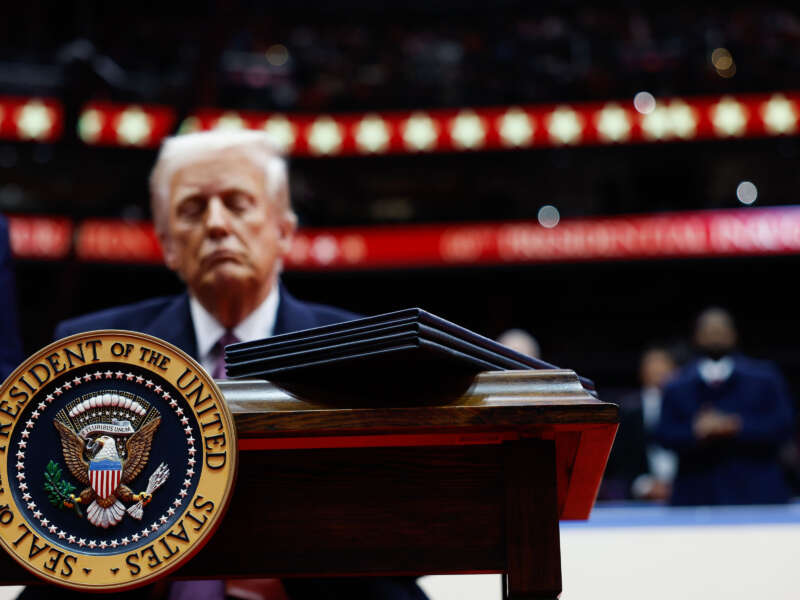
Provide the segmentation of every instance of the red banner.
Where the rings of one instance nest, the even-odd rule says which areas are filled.
[[[183,121],[181,132],[218,128],[242,128],[265,129],[290,155],[319,157],[349,155],[477,151],[540,147],[641,143],[790,135],[800,132],[800,93],[791,91],[766,94],[746,94],[709,97],[652,98],[635,106],[631,98],[601,102],[450,109],[339,114],[287,114],[209,109],[199,110]],[[88,144],[149,147],[157,146],[173,129],[176,116],[172,107],[93,102],[83,107],[78,124],[78,135]],[[63,110],[57,99],[0,97],[0,138],[35,141],[53,141],[62,134]]]
[[[63,108],[58,100],[47,98],[31,98],[0,96],[0,138],[26,141],[45,142],[50,142],[59,138],[63,128]]]
[[[8,215],[10,243],[12,252],[17,258],[38,259],[62,259],[68,256],[72,246],[73,224],[70,219],[63,217],[48,217]]]
[[[335,269],[383,269],[438,266],[513,264],[598,260],[776,255],[800,253],[800,207],[754,208],[601,218],[564,220],[551,229],[532,222],[497,223],[473,225],[439,225],[333,229],[304,229],[298,232],[286,263],[287,269],[310,270]],[[161,251],[151,223],[114,220],[89,220],[78,225],[75,234],[75,255],[81,262],[156,263],[162,262]],[[72,224],[65,218],[11,216],[9,220],[13,253],[19,258],[58,259],[66,257],[71,250]]]
[[[82,110],[78,124],[78,135],[86,144],[101,145],[151,147],[158,146],[163,138],[171,133],[175,120],[175,111],[169,107],[160,106],[122,105],[105,102],[92,102]]]
[[[564,220],[555,228],[546,228],[536,223],[518,223],[424,227],[383,228],[311,232],[307,230],[300,232],[287,262],[287,266],[301,269],[366,267],[379,268],[489,264],[511,264],[544,262],[782,254],[800,253],[800,207],[769,209],[734,209],[726,211],[701,211],[652,216],[637,216],[594,219]]]
[[[645,107],[635,108],[632,99],[601,102],[510,106],[491,108],[438,109],[396,112],[318,115],[276,114],[228,111],[212,109],[198,111],[183,123],[182,130],[189,131],[219,128],[240,129],[262,129],[271,133],[290,155],[320,157],[346,155],[477,151],[545,147],[641,143],[793,135],[800,129],[800,92],[779,93],[713,97],[657,98]]]
[[[153,227],[150,222],[103,219],[86,220],[78,227],[75,239],[75,253],[80,260],[95,262],[142,263],[162,263],[162,252]]]

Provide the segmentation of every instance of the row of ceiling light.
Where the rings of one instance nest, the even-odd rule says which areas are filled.
[[[788,93],[713,97],[655,99],[644,91],[629,102],[584,103],[519,106],[496,108],[325,115],[282,114],[212,110],[201,110],[183,120],[178,129],[178,133],[219,128],[239,129],[244,128],[263,129],[270,133],[288,154],[320,156],[448,151],[472,151],[570,145],[639,143],[662,141],[789,135],[797,133],[800,116],[800,94]],[[86,144],[98,145],[154,147],[174,130],[177,116],[172,108],[160,106],[91,103],[82,110],[78,124],[78,135]],[[0,98],[0,137],[43,142],[54,141],[62,135],[64,110],[56,100]]]

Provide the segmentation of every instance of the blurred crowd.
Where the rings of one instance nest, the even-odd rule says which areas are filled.
[[[427,2],[424,18],[393,6],[388,13],[347,11],[305,14],[300,9],[255,13],[249,3],[219,3],[211,15],[162,14],[144,11],[132,16],[112,7],[101,11],[33,2],[40,10],[10,7],[0,28],[0,90],[5,94],[54,96],[63,101],[72,120],[87,100],[166,103],[181,113],[203,106],[237,109],[303,111],[403,109],[626,98],[643,89],[657,95],[748,92],[800,89],[800,17],[795,6],[769,3],[756,6],[598,7],[585,2],[554,9],[500,1],[491,13]],[[426,158],[424,163],[396,161],[305,163],[291,195],[309,224],[322,226],[393,221],[442,221],[533,218],[544,197],[568,216],[721,207],[734,203],[735,184],[745,177],[765,181],[763,196],[774,204],[796,202],[797,141],[783,138],[770,147],[770,160],[764,160],[763,146],[668,147],[606,149],[509,154],[498,160],[479,155]],[[639,389],[602,396],[621,405],[622,421],[601,494],[603,500],[640,499],[696,504],[783,502],[800,492],[793,401],[782,376],[771,363],[753,360],[741,353],[732,316],[715,308],[703,313],[696,323],[691,361],[671,345],[652,346],[641,357]],[[130,151],[8,144],[0,148],[0,210],[143,217],[144,176],[152,157]],[[0,224],[0,338],[0,372],[21,360],[5,227]],[[617,317],[642,301],[620,304],[616,288],[604,315],[584,314],[582,300],[572,314],[589,321],[611,320],[608,311],[619,305]],[[539,354],[537,345],[515,331],[503,342],[531,355]],[[672,304],[679,285],[652,293]],[[594,348],[567,335],[575,347]],[[624,363],[609,351],[608,363]],[[620,338],[640,335],[620,329]],[[70,272],[60,280],[76,285]],[[779,313],[770,299],[770,317]]]
[[[623,393],[602,393],[603,400],[620,403],[620,426],[600,492],[599,500],[649,500],[681,505],[774,504],[787,502],[800,491],[800,465],[796,442],[795,404],[784,377],[773,363],[751,358],[740,352],[738,334],[732,315],[722,308],[708,308],[698,316],[692,337],[693,357],[687,361],[678,345],[652,345],[642,355],[639,370],[640,388]],[[4,342],[0,350],[0,382],[23,358],[17,315],[13,268],[8,242],[8,227],[0,215],[0,337]],[[538,358],[541,352],[537,340],[523,330],[511,329],[502,334],[497,340],[520,352]]]
[[[749,358],[738,350],[738,335],[732,316],[723,308],[709,308],[698,316],[692,340],[694,357],[680,367],[681,352],[667,346],[652,346],[642,354],[640,366],[641,388],[620,396],[621,422],[600,495],[603,500],[642,500],[667,501],[674,505],[778,504],[787,502],[795,494],[798,468],[795,434],[795,405],[783,376],[771,362]]]
[[[223,53],[219,78],[223,106],[245,103],[255,109],[267,103],[277,108],[316,110],[481,105],[627,97],[645,88],[657,95],[730,92],[732,82],[737,90],[769,90],[776,80],[794,79],[800,65],[800,19],[790,11],[718,8],[710,11],[681,10],[653,15],[634,10],[582,6],[574,12],[506,19],[487,14],[485,20],[466,22],[455,19],[412,29],[390,20],[366,27],[350,24],[319,27],[289,26],[277,36],[287,48],[285,68],[275,69],[275,85],[270,85],[269,76],[252,78],[259,62],[270,71],[271,38],[252,26],[237,32]],[[737,65],[718,72],[709,61],[713,50],[726,46]],[[253,56],[250,71],[235,59]]]
[[[254,15],[251,5],[233,3],[204,19],[155,13],[119,14],[114,11],[79,14],[67,7],[65,17],[44,19],[34,11],[7,18],[0,48],[0,86],[16,94],[44,94],[78,90],[89,98],[265,110],[355,110],[524,103],[628,97],[645,88],[656,95],[759,91],[770,91],[779,80],[782,88],[797,88],[800,83],[800,19],[795,10],[776,5],[740,6],[725,5],[662,8],[630,7],[599,7],[583,2],[566,8],[532,7],[501,1],[491,11],[459,10],[435,2],[426,4],[424,20],[410,8],[393,7],[388,14],[350,10],[346,17],[323,11],[314,15],[266,10]],[[711,56],[718,47],[727,50],[722,64]]]

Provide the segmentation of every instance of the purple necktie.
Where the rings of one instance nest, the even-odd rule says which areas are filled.
[[[225,582],[221,580],[190,580],[171,583],[168,600],[225,600]],[[216,357],[212,373],[214,380],[227,379],[224,356],[224,346],[239,341],[231,331],[226,331],[216,343],[212,349],[212,355]]]
[[[227,596],[238,598],[261,598],[267,600],[289,600],[279,579],[260,580],[237,580],[228,584],[221,580],[201,580],[179,581],[172,583],[167,600],[223,600]],[[224,346],[241,341],[230,331],[226,331],[213,347],[212,354],[215,358],[212,376],[215,380],[222,380],[227,378],[224,356]]]
[[[216,357],[212,375],[215,380],[226,379],[227,377],[225,365],[224,347],[237,342],[240,340],[230,331],[226,331],[217,342],[214,347],[214,354]]]

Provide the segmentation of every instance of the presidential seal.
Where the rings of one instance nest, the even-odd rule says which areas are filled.
[[[204,545],[219,523],[231,497],[238,459],[234,422],[217,386],[204,370],[184,352],[159,339],[134,332],[107,330],[74,335],[49,345],[28,359],[0,386],[0,543],[17,561],[38,576],[56,584],[81,590],[112,591],[138,586],[177,569]]]

